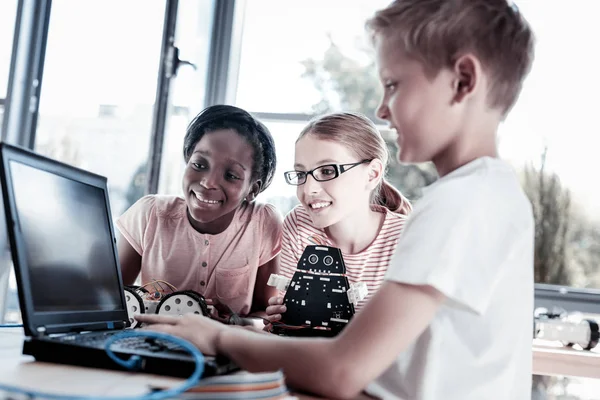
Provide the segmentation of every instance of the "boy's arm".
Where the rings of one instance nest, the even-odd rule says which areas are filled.
[[[385,282],[365,307],[335,339],[288,339],[256,334],[242,330],[225,329],[218,335],[217,346],[218,352],[227,355],[243,368],[252,371],[264,371],[275,370],[283,367],[286,378],[291,387],[327,396],[347,398],[355,396],[373,380],[387,369],[401,352],[405,350],[427,328],[445,297],[435,289],[429,286],[414,286],[391,282]]]

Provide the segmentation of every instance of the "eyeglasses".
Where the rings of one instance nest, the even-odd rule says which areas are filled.
[[[343,164],[328,164],[319,166],[309,171],[289,171],[284,173],[287,184],[298,186],[306,183],[308,175],[310,175],[317,181],[328,181],[336,178],[343,173],[359,165],[373,161],[370,159],[366,159],[355,163]]]

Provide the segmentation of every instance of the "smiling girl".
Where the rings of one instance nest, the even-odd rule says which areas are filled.
[[[272,205],[252,202],[256,196],[268,187],[272,180],[276,162],[273,138],[267,128],[244,110],[232,106],[218,105],[205,109],[189,125],[185,136],[183,152],[186,165],[182,183],[183,197],[173,196],[148,195],[139,200],[118,219],[117,226],[121,232],[118,247],[124,285],[133,284],[140,272],[142,283],[154,279],[165,280],[180,289],[194,290],[202,294],[207,300],[226,304],[237,314],[246,315],[253,311],[265,310],[269,298],[277,293],[266,285],[268,277],[278,269],[278,256],[281,246],[281,217]]]
[[[381,285],[411,206],[408,200],[384,179],[388,158],[388,151],[384,140],[374,124],[367,118],[359,114],[346,112],[326,115],[312,121],[304,128],[296,142],[294,170],[285,173],[286,182],[297,187],[297,196],[301,204],[292,210],[284,219],[280,274],[288,278],[293,276],[298,262],[306,246],[318,243],[341,248],[349,283],[365,282],[370,294],[357,305],[357,310],[361,309]],[[279,321],[286,310],[281,295],[271,299],[267,309],[268,319],[272,322]],[[297,335],[304,335],[308,333],[297,330]]]

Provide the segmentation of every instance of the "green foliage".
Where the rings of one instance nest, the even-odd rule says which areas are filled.
[[[375,111],[380,100],[381,90],[374,63],[368,53],[368,49],[361,49],[361,54],[371,61],[362,63],[343,54],[341,50],[330,38],[330,46],[325,52],[322,60],[308,59],[302,62],[305,69],[303,76],[311,81],[316,89],[321,92],[322,98],[319,102],[313,105],[313,111],[318,114],[339,110],[361,112],[376,122]]]
[[[330,44],[323,56],[323,60],[309,59],[302,62],[305,69],[303,77],[309,79],[322,96],[321,100],[312,106],[314,114],[322,114],[341,110],[359,112],[365,115],[378,124],[382,121],[376,117],[375,112],[381,98],[381,89],[375,65],[368,49],[359,49],[359,53],[368,61],[362,63],[345,55],[335,43],[330,39]],[[429,163],[420,165],[403,165],[398,163],[396,156],[397,148],[395,144],[395,138],[388,132],[382,132],[386,141],[390,155],[387,177],[391,184],[401,191],[409,200],[417,200],[421,195],[421,189],[433,182],[438,177],[433,165]]]

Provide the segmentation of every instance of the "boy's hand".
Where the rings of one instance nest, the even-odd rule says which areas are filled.
[[[205,355],[216,355],[217,351],[217,343],[219,335],[223,329],[227,329],[227,326],[223,324],[206,317],[194,314],[186,314],[180,317],[176,317],[153,314],[141,314],[135,316],[136,320],[142,323],[146,324],[143,329],[165,333],[180,337],[190,342],[194,345]]]
[[[270,331],[273,322],[281,321],[282,315],[287,309],[285,305],[283,305],[283,297],[276,296],[272,297],[268,300],[269,305],[266,309],[266,318],[269,322],[265,321],[265,329]]]

